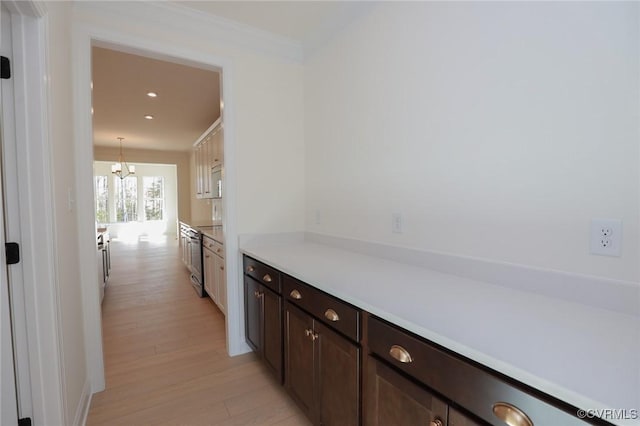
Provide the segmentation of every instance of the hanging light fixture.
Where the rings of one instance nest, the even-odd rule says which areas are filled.
[[[118,137],[120,144],[120,151],[119,155],[118,162],[112,165],[112,173],[119,177],[121,179],[123,179],[130,175],[135,174],[135,166],[133,165],[129,166],[126,162],[124,158],[122,146],[123,137]]]

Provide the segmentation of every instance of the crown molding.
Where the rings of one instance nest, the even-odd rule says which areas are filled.
[[[44,2],[37,1],[11,0],[3,1],[10,12],[19,16],[27,17],[40,18],[46,16],[46,7]]]
[[[302,43],[286,37],[281,36],[234,21],[194,10],[182,5],[166,1],[99,1],[97,2],[74,2],[74,16],[80,20],[98,17],[102,22],[123,22],[130,21],[138,26],[150,23],[180,32],[207,38],[219,43],[292,62],[303,62],[304,52]]]

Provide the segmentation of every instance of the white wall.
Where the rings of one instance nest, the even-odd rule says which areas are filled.
[[[135,223],[136,227],[143,235],[147,235],[158,232],[171,236],[177,236],[177,191],[178,193],[176,165],[147,164],[135,162],[136,171],[135,175],[138,179],[138,219]],[[143,176],[155,176],[164,178],[165,216],[163,221],[157,221],[145,222],[144,217],[143,190]],[[109,180],[108,191],[108,206],[111,220],[115,220],[116,215],[115,208],[115,187],[113,183],[114,177],[111,172],[111,166],[114,162],[107,162],[95,161],[94,166],[94,176],[107,176]],[[131,223],[109,223],[111,237],[126,237],[126,232],[131,230]],[[127,159],[130,165],[134,163]]]
[[[623,280],[639,281],[639,69],[638,3],[629,2],[507,3],[410,2],[380,4],[318,51],[305,63],[306,228],[315,232]],[[591,218],[617,218],[623,221],[622,257],[616,258],[589,255],[589,225]],[[392,211],[403,214],[404,234],[391,233]],[[316,223],[317,209],[321,224]]]
[[[74,199],[75,175],[73,164],[74,153],[71,63],[71,40],[70,33],[71,23],[70,2],[47,3],[49,36],[48,53],[50,74],[48,80],[49,93],[52,104],[49,115],[52,159],[52,181],[54,209],[51,213],[54,219],[55,232],[56,278],[59,290],[58,299],[61,322],[61,331],[63,370],[63,399],[65,404],[66,418],[70,424],[79,417],[77,411],[82,409],[81,405],[87,379],[82,304],[82,291],[77,260],[79,257],[77,219],[77,211],[73,205],[69,206],[69,198]]]

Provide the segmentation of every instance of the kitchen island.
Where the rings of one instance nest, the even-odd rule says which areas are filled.
[[[576,408],[576,415],[603,417],[610,423],[622,425],[640,424],[637,415],[640,403],[640,313],[631,300],[631,312],[622,312],[533,292],[440,272],[413,264],[408,264],[302,239],[282,240],[276,243],[254,241],[241,246],[244,253],[284,273],[474,362]],[[602,414],[603,410],[620,410],[618,414]]]

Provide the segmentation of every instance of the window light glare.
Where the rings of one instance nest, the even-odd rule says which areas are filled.
[[[147,95],[148,97],[155,98],[158,96],[156,92],[148,92]]]
[[[151,115],[145,115],[144,118],[148,120],[151,120],[155,118]]]

